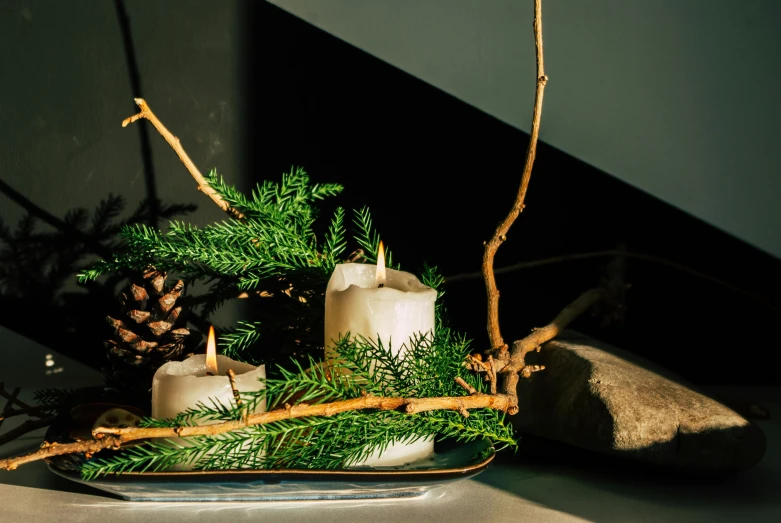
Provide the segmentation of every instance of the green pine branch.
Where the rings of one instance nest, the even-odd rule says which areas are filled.
[[[466,395],[455,379],[460,378],[479,391],[486,390],[483,381],[463,364],[471,350],[469,340],[448,327],[442,319],[441,299],[437,300],[437,333],[421,333],[408,340],[390,340],[386,347],[379,339],[349,338],[349,333],[336,344],[338,363],[328,369],[322,361],[322,337],[325,287],[335,265],[339,262],[351,240],[364,250],[364,258],[375,263],[380,240],[367,207],[353,212],[351,239],[347,239],[346,211],[339,206],[324,226],[317,219],[319,201],[342,191],[337,184],[312,184],[303,169],[292,169],[277,182],[265,181],[245,196],[212,170],[206,180],[229,205],[243,214],[242,220],[230,219],[201,227],[179,221],[171,221],[166,231],[143,224],[127,224],[121,228],[122,245],[113,258],[99,262],[79,276],[85,282],[106,273],[127,269],[142,270],[150,265],[210,285],[206,298],[196,301],[207,313],[242,292],[257,301],[252,321],[239,321],[233,329],[219,329],[222,353],[232,358],[258,363],[272,363],[262,391],[242,394],[242,404],[222,404],[209,399],[170,419],[144,419],[142,425],[149,427],[173,427],[240,419],[264,402],[269,410],[299,403],[316,404],[357,398],[363,395],[422,398]],[[467,418],[453,411],[433,411],[409,414],[393,411],[367,410],[273,422],[218,435],[188,438],[187,444],[158,440],[141,443],[108,457],[90,459],[81,472],[89,480],[103,474],[166,469],[184,463],[201,470],[249,467],[330,469],[348,466],[395,442],[433,436],[465,442],[486,438],[499,448],[516,446],[513,434],[502,413],[489,409],[474,409]],[[437,290],[440,299],[444,281],[435,266],[423,266],[421,282]],[[96,220],[114,219],[109,201]],[[395,269],[390,251],[386,249],[386,265]],[[72,216],[73,221],[84,221],[85,217]]]
[[[379,249],[379,244],[381,239],[379,234],[374,227],[369,208],[365,206],[354,212],[353,221],[353,225],[355,232],[354,239],[364,251],[363,257],[370,263],[377,263],[376,255]],[[385,252],[386,266],[394,269],[399,270],[399,266],[393,264],[391,251],[385,246]]]
[[[245,428],[225,434],[188,438],[188,445],[154,442],[141,444],[109,458],[91,460],[81,471],[86,480],[103,474],[160,469],[186,462],[198,471],[241,467],[330,469],[346,467],[363,459],[378,449],[382,450],[395,441],[409,441],[428,436],[465,442],[487,438],[499,449],[517,446],[510,426],[504,422],[504,413],[489,409],[473,409],[466,418],[454,411],[433,411],[411,414],[394,411],[348,411],[336,415],[290,419]],[[266,387],[260,391],[242,393],[242,405],[204,402],[172,419],[145,419],[142,426],[159,427],[174,427],[208,422],[240,419],[245,410],[253,411],[262,400],[269,410],[289,404],[306,403],[311,405],[356,398],[366,394],[408,397],[464,396],[466,392],[454,382],[458,376],[480,391],[484,390],[483,382],[462,364],[470,351],[469,340],[444,327],[433,336],[418,335],[406,343],[404,356],[379,342],[346,336],[339,341],[336,348],[339,363],[329,369],[311,358],[306,366],[294,361],[291,369],[283,369],[279,378],[263,380]]]

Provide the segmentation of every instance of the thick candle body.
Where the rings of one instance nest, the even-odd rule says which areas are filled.
[[[228,407],[234,400],[229,379],[226,374],[230,368],[237,374],[235,380],[237,389],[241,392],[259,391],[265,386],[258,380],[265,377],[265,366],[256,367],[252,365],[236,361],[222,355],[217,355],[217,372],[213,377],[206,374],[206,354],[197,354],[181,362],[167,362],[158,369],[153,378],[152,399],[152,417],[160,419],[173,417],[191,407],[196,407],[198,401],[210,406],[212,397]],[[255,412],[265,412],[265,400]]]
[[[152,391],[152,417],[160,419],[171,418],[190,408],[196,408],[199,402],[211,407],[211,400],[215,399],[225,406],[230,406],[234,401],[233,391],[226,373],[230,369],[234,371],[236,388],[241,392],[249,392],[261,390],[266,386],[258,378],[265,378],[265,365],[256,366],[236,361],[222,355],[217,355],[217,372],[214,376],[207,375],[206,354],[197,354],[181,362],[168,362],[161,366],[154,375]],[[182,464],[173,466],[173,470],[191,470],[192,464]],[[266,402],[263,400],[253,412],[266,412]],[[171,440],[181,445],[188,445],[187,438],[175,438]],[[218,423],[218,421],[209,421],[198,420],[197,423],[202,425]]]
[[[410,338],[414,335],[432,333],[435,327],[435,303],[438,292],[422,284],[412,273],[387,269],[385,287],[378,288],[375,282],[376,265],[348,263],[337,265],[330,279],[326,292],[325,319],[325,344],[327,357],[331,358],[334,341],[349,332],[354,336],[359,335],[375,341],[379,338],[387,349],[389,345],[393,353],[397,355],[403,344],[408,347]]]
[[[333,361],[335,356],[333,349],[336,341],[349,332],[351,336],[359,335],[376,342],[379,338],[385,348],[390,347],[392,353],[402,357],[413,336],[428,335],[434,333],[436,290],[424,285],[411,273],[386,268],[386,281],[384,287],[378,288],[376,281],[376,265],[347,263],[337,265],[327,285],[325,300],[325,353],[327,361]],[[431,455],[433,451],[433,438],[425,438],[409,444],[395,442],[380,455],[375,453],[365,460],[352,465],[389,466],[402,465]]]

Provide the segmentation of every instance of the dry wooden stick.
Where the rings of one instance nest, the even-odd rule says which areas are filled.
[[[236,376],[235,372],[231,369],[228,369],[227,372],[234,399],[238,407],[242,407],[242,402],[238,388],[237,388],[235,380]]]
[[[125,119],[122,123],[122,127],[126,127],[129,124],[143,118],[148,120],[156,129],[176,153],[184,165],[198,184],[198,190],[210,197],[221,209],[237,220],[244,220],[244,215],[239,211],[233,208],[214,190],[189,157],[182,146],[179,139],[170,132],[154,114],[143,98],[135,98],[134,101],[140,107],[140,112],[137,114]]]
[[[92,431],[95,439],[71,443],[44,443],[39,451],[23,456],[0,460],[0,470],[14,470],[19,466],[30,462],[64,454],[81,453],[93,454],[104,449],[118,449],[124,443],[151,438],[170,438],[221,434],[250,426],[261,425],[288,419],[316,416],[331,416],[343,412],[368,409],[395,410],[410,414],[436,410],[456,410],[464,414],[468,409],[485,408],[500,410],[506,410],[509,404],[508,396],[502,394],[494,395],[477,393],[469,396],[455,397],[410,398],[382,397],[369,395],[354,399],[314,405],[300,404],[273,410],[268,412],[251,414],[244,420],[233,420],[211,425],[202,425],[166,428],[114,428],[100,427]]]
[[[240,394],[235,381],[236,375],[232,369],[228,369],[227,373],[235,402],[237,406],[241,408],[243,404]],[[246,423],[247,421],[248,413],[247,409],[242,409],[242,420]]]
[[[482,271],[485,280],[488,302],[488,316],[487,327],[492,350],[498,353],[507,352],[507,346],[502,337],[499,322],[499,312],[498,307],[500,294],[496,283],[493,266],[495,255],[500,245],[507,240],[506,236],[511,226],[525,207],[524,202],[536,154],[536,148],[538,140],[544,91],[548,79],[544,71],[541,7],[541,0],[534,0],[534,32],[536,52],[536,66],[537,74],[535,98],[530,138],[520,186],[514,203],[508,215],[497,228],[490,241],[486,242],[482,265]]]
[[[518,399],[516,387],[520,377],[529,378],[532,373],[545,369],[543,365],[526,365],[525,356],[532,351],[539,351],[543,344],[557,336],[569,324],[589,309],[600,299],[604,296],[604,291],[600,289],[592,289],[582,294],[558,314],[556,318],[546,326],[535,329],[529,336],[514,342],[506,360],[502,360],[502,365],[498,371],[503,377],[503,392],[509,399],[508,414],[512,415],[518,412]]]

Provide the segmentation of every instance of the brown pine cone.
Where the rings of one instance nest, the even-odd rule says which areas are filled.
[[[111,379],[121,385],[151,388],[151,377],[164,362],[182,360],[188,347],[193,347],[201,339],[201,335],[186,328],[186,306],[181,304],[185,285],[181,279],[172,286],[166,285],[166,272],[149,269],[143,273],[140,284],[134,283],[121,295],[121,309],[117,318],[107,315],[107,321],[113,329],[115,335],[105,342],[109,359],[112,363],[112,369],[107,369]]]

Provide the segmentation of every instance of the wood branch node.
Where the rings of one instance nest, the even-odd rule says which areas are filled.
[[[456,383],[467,391],[471,395],[478,394],[478,391],[473,387],[467,383],[464,379],[460,377],[456,377],[455,380]]]

